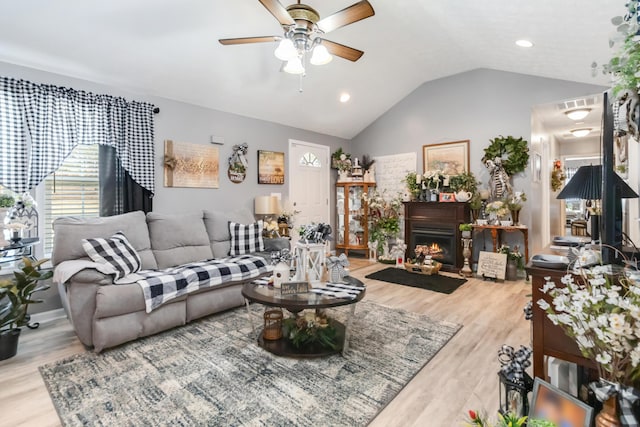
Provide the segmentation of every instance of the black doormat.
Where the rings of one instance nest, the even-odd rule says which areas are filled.
[[[412,273],[400,268],[390,267],[365,276],[366,278],[378,280],[401,285],[420,288],[441,293],[450,294],[467,281],[466,279],[456,278],[440,275],[425,275],[416,273]]]

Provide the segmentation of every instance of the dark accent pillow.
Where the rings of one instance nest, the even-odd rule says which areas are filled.
[[[233,222],[229,222],[229,227],[231,238],[230,256],[234,256],[264,251],[264,243],[262,235],[263,231],[263,221],[261,219],[255,223],[245,225]]]
[[[119,231],[108,239],[98,238],[83,239],[83,247],[88,256],[96,263],[109,264],[116,270],[114,282],[132,273],[138,272],[141,268],[141,260],[139,255],[121,231]]]

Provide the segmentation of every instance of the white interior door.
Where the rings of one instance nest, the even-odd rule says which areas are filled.
[[[298,239],[297,228],[301,225],[316,223],[330,223],[329,201],[330,181],[330,154],[329,147],[321,145],[295,140],[289,140],[289,199],[294,209],[301,212],[295,218],[294,231],[291,235],[293,245]]]

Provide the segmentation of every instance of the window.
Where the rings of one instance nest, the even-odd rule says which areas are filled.
[[[307,151],[300,159],[300,165],[302,166],[315,167],[319,168],[321,167],[321,163],[315,154],[308,152]]]
[[[50,254],[53,247],[53,232],[52,221],[61,216],[96,217],[100,215],[99,178],[99,144],[78,145],[66,159],[57,171],[44,180],[44,207],[41,211],[44,215],[44,227],[43,231],[44,237],[44,254]]]

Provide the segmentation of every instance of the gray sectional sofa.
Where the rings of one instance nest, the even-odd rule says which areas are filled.
[[[142,290],[137,283],[115,285],[111,276],[104,275],[93,269],[83,269],[59,286],[65,309],[81,342],[99,352],[106,348],[182,325],[201,317],[242,305],[244,301],[241,292],[242,282],[232,282],[201,290],[173,299],[147,314]],[[54,221],[55,234],[52,261],[54,267],[59,266],[63,261],[88,259],[82,245],[82,239],[99,237],[106,238],[121,230],[140,256],[142,269],[162,269],[187,263],[229,256],[231,238],[228,225],[229,221],[247,224],[255,221],[250,211],[241,210],[234,212],[214,212],[208,211],[176,215],[135,212],[109,217],[83,219],[65,216]],[[288,239],[265,239],[265,253],[259,254],[268,259],[271,251],[289,247]]]

